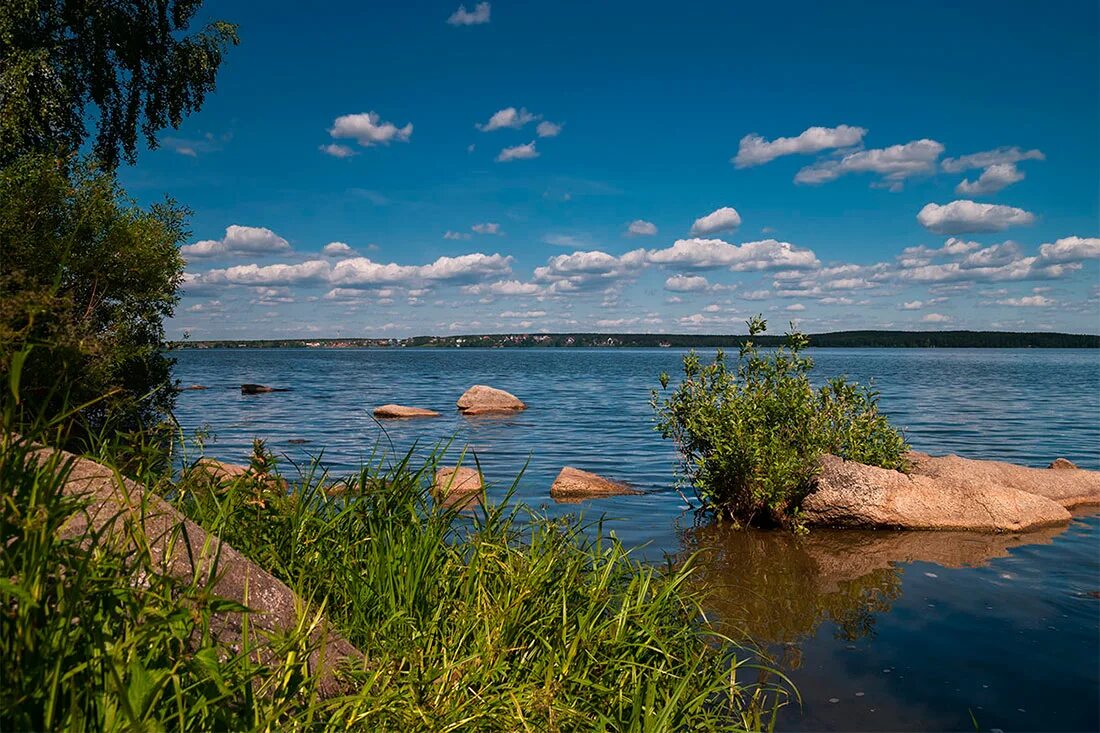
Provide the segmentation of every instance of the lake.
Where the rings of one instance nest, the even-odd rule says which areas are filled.
[[[1100,518],[1082,515],[1067,526],[1024,534],[815,531],[803,538],[777,532],[731,532],[698,524],[675,487],[676,453],[655,431],[649,398],[662,370],[677,378],[682,352],[672,349],[379,349],[375,350],[229,349],[178,351],[175,378],[211,388],[181,393],[176,414],[185,432],[208,427],[207,456],[245,463],[253,437],[263,438],[284,461],[284,473],[317,457],[336,475],[349,474],[365,462],[448,444],[454,461],[465,446],[484,471],[490,497],[502,497],[522,471],[515,497],[551,515],[583,512],[586,517],[607,516],[616,535],[652,560],[701,551],[698,581],[716,590],[714,615],[725,630],[762,641],[798,686],[803,704],[785,707],[778,727],[783,730],[973,730],[972,714],[983,730],[1098,730],[1100,720]],[[1088,469],[1100,469],[1100,352],[1087,350],[812,349],[816,379],[839,374],[876,384],[884,410],[917,450],[1043,466],[1061,455]],[[549,500],[549,485],[565,464],[629,482],[644,493],[562,506]],[[454,402],[472,384],[486,384],[514,392],[529,408],[512,416],[458,416]],[[439,410],[440,418],[379,423],[370,416],[374,406],[391,402]],[[249,382],[291,389],[287,392],[242,397],[238,385]]]

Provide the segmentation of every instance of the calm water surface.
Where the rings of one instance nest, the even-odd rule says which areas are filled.
[[[783,711],[781,730],[973,730],[971,711],[984,730],[1100,730],[1100,520],[1084,515],[1066,527],[1021,535],[816,531],[801,539],[778,533],[732,533],[696,526],[674,486],[675,451],[654,432],[649,396],[662,370],[677,375],[682,352],[674,350],[188,350],[177,353],[176,378],[211,388],[181,394],[176,414],[186,431],[209,426],[208,456],[244,462],[252,439],[260,436],[289,461],[306,462],[316,455],[336,474],[351,472],[373,455],[402,453],[415,444],[425,450],[453,439],[452,457],[465,445],[477,455],[493,495],[501,496],[526,465],[516,495],[551,514],[576,513],[577,505],[556,505],[548,498],[549,485],[562,466],[571,465],[630,482],[646,494],[593,501],[582,506],[586,516],[608,515],[618,536],[653,558],[702,550],[700,581],[717,590],[714,612],[730,633],[744,633],[767,644],[797,684],[804,701]],[[1059,455],[1100,470],[1100,352],[1070,350],[960,350],[812,349],[820,377],[837,374],[877,384],[884,409],[918,450],[1042,466]],[[529,404],[517,415],[468,418],[457,415],[453,403],[468,386],[480,383],[508,389]],[[376,424],[371,408],[390,402],[437,409],[441,418]],[[291,388],[290,392],[244,397],[238,392],[244,381]]]

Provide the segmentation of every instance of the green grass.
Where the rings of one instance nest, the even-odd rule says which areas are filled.
[[[705,597],[690,587],[691,566],[659,567],[641,563],[600,527],[541,518],[511,501],[460,514],[434,505],[427,490],[434,462],[413,467],[408,456],[395,466],[371,464],[333,493],[332,480],[313,465],[289,488],[248,476],[220,487],[196,472],[174,481],[153,473],[140,477],[192,519],[292,586],[307,605],[300,628],[274,638],[252,631],[237,649],[219,645],[209,631],[215,614],[244,609],[211,593],[211,578],[174,579],[161,573],[144,546],[140,525],[118,527],[130,542],[108,541],[106,533],[65,539],[58,530],[81,506],[60,492],[65,465],[33,465],[20,443],[0,436],[0,478],[4,504],[0,522],[0,723],[4,730],[56,729],[231,730],[339,729],[382,730],[733,730],[769,728],[784,691],[748,681],[761,672],[747,665],[752,655],[710,629],[701,610]],[[310,627],[322,610],[338,631],[364,653],[363,661],[341,671],[345,694],[323,699],[304,661],[311,651]]]

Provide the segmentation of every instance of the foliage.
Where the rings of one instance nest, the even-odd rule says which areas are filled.
[[[721,350],[711,364],[703,364],[694,351],[683,359],[684,379],[663,402],[655,390],[652,398],[662,436],[674,439],[682,455],[683,474],[706,507],[721,516],[749,524],[797,523],[797,506],[811,488],[819,457],[826,453],[881,467],[901,468],[906,443],[877,410],[877,392],[836,378],[815,390],[808,377],[814,361],[802,353],[808,342],[804,335],[792,329],[784,345],[769,353],[761,352],[751,338],[766,332],[766,321],[758,316],[748,322],[750,338],[741,348],[736,368],[730,369]],[[668,375],[661,374],[662,388],[668,389]]]
[[[173,403],[169,358],[163,352],[163,319],[172,314],[184,265],[177,247],[186,238],[183,210],[169,200],[143,210],[125,197],[112,176],[83,165],[67,168],[48,156],[27,156],[0,170],[0,373],[6,373],[13,357],[27,345],[33,346],[23,370],[24,395],[32,413],[60,414],[60,405],[94,403],[80,415],[85,430],[131,430],[161,421]]]
[[[184,116],[199,109],[213,86],[226,47],[237,44],[236,26],[217,20],[200,31],[187,35],[191,23],[202,4],[200,0],[185,0],[106,2],[99,0],[6,0],[0,6],[0,166],[28,153],[48,153],[63,157],[78,150],[87,136],[86,120],[91,117],[89,106],[94,107],[97,128],[92,154],[109,170],[116,167],[121,158],[134,162],[139,134],[155,149],[157,132],[168,126],[179,127]]]

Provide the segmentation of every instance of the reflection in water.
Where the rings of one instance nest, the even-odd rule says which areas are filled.
[[[802,537],[783,531],[738,530],[725,525],[710,525],[681,530],[682,560],[695,553],[697,566],[693,581],[707,590],[710,597],[706,609],[719,630],[732,637],[752,639],[762,644],[789,644],[814,634],[822,622],[834,623],[837,637],[851,641],[874,633],[875,617],[890,610],[891,604],[900,598],[902,565],[913,562],[931,562],[946,567],[979,566],[994,558],[1007,556],[1010,548],[1032,544],[1047,544],[1067,527],[1058,526],[1023,534],[989,534],[960,532],[870,531],[817,529]],[[797,649],[783,650],[788,667],[798,667]]]

